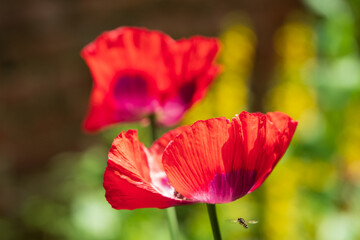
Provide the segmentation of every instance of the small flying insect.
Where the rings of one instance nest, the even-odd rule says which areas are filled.
[[[239,219],[230,220],[230,222],[237,223],[238,223],[244,227],[244,228],[248,228],[248,225],[246,224],[255,224],[259,222],[255,220],[250,220],[246,222],[243,218],[237,218]]]

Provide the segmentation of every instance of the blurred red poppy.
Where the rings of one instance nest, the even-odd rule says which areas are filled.
[[[243,112],[230,121],[224,118],[218,118],[202,121],[198,121],[191,126],[187,126],[171,131],[155,142],[151,149],[146,149],[138,140],[136,131],[132,130],[120,134],[114,141],[109,153],[108,165],[104,177],[104,186],[108,202],[116,209],[130,209],[150,207],[162,208],[182,204],[201,202],[214,204],[231,202],[257,189],[266,179],[285,152],[293,136],[297,123],[284,113],[276,112],[264,114]]]
[[[91,95],[89,112],[84,122],[84,128],[88,131],[95,131],[114,123],[134,121],[140,120],[154,114],[158,123],[169,126],[175,124],[180,121],[185,111],[196,102],[203,98],[210,84],[219,71],[219,67],[214,61],[219,48],[219,41],[215,38],[208,38],[197,36],[188,39],[174,40],[167,35],[158,31],[152,31],[142,28],[122,27],[117,29],[103,33],[93,42],[89,44],[82,50],[81,54],[89,67],[92,74],[94,83]]]

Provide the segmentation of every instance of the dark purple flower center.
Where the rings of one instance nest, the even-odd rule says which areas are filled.
[[[148,86],[146,81],[141,75],[137,74],[127,74],[125,75],[121,75],[116,82],[114,86],[114,93],[115,99],[119,101],[120,102],[136,102],[142,105],[141,103],[145,103],[148,99],[149,98],[148,94]]]
[[[249,170],[239,169],[241,170],[234,171],[227,173],[217,174],[214,179],[210,183],[209,194],[210,198],[210,202],[223,203],[230,202],[243,196],[246,195],[255,183],[256,179],[256,170]]]
[[[133,119],[133,120],[141,118],[141,116],[145,115],[150,114],[154,111],[156,104],[156,99],[152,96],[148,82],[145,77],[140,74],[136,73],[127,73],[119,76],[116,81],[114,85],[113,91],[115,103],[119,114],[121,114],[120,118],[126,117],[127,121]]]
[[[194,81],[190,81],[190,82],[184,84],[179,90],[179,95],[182,102],[185,106],[189,105],[191,102],[193,98],[196,88],[196,84]]]

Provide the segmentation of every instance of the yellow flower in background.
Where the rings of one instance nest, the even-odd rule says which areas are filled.
[[[294,169],[298,169],[298,164],[293,161],[279,165],[279,171],[270,178],[271,186],[277,186],[275,187],[266,187],[265,190],[266,199],[265,203],[264,222],[267,222],[264,226],[264,232],[267,237],[266,239],[282,240],[291,239],[298,239],[295,230],[296,229],[297,207],[296,203],[298,180],[300,176],[300,171],[294,171]],[[270,184],[265,185],[269,186]]]
[[[307,83],[307,79],[309,71],[315,62],[313,59],[316,51],[315,44],[315,34],[313,29],[309,26],[300,22],[289,22],[276,32],[274,39],[274,43],[275,49],[280,59],[276,75],[278,76],[277,82],[274,87],[270,90],[267,97],[268,101],[268,109],[287,112],[291,116],[300,121],[298,137],[304,139],[315,138],[322,129],[323,120],[319,111],[316,100],[317,95],[316,90]]]
[[[344,158],[346,166],[345,165],[347,179],[352,182],[358,186],[360,186],[360,147],[359,149],[360,143],[360,126],[359,121],[357,121],[360,117],[359,107],[360,103],[359,98],[350,103],[345,111],[344,122],[344,127],[342,131],[342,136],[339,140],[339,150]]]
[[[275,73],[276,79],[274,86],[268,93],[267,98],[267,109],[271,109],[286,112],[293,117],[300,120],[299,131],[295,139],[308,141],[310,139],[318,136],[322,130],[321,125],[323,122],[322,116],[318,108],[316,100],[316,90],[308,85],[306,81],[306,71],[315,61],[313,60],[315,53],[314,30],[305,24],[300,22],[289,22],[284,26],[278,30],[274,37],[274,46],[279,58],[279,62]],[[275,188],[268,187],[264,188],[265,192],[265,207],[264,220],[266,223],[263,230],[267,239],[281,240],[282,239],[304,239],[299,235],[298,226],[298,222],[302,212],[297,208],[298,195],[298,186],[306,184],[302,180],[302,176],[306,173],[309,184],[313,183],[317,186],[309,186],[317,189],[321,188],[323,182],[318,186],[316,169],[312,168],[313,161],[306,164],[302,158],[291,157],[280,166],[280,170],[268,180],[272,186],[278,186]],[[277,189],[282,189],[281,193]]]
[[[274,44],[275,50],[279,56],[283,59],[283,63],[286,67],[288,69],[296,71],[296,69],[299,70],[299,66],[301,67],[308,62],[308,60],[315,56],[315,33],[312,27],[308,25],[301,22],[287,22],[283,27],[279,29],[275,35],[274,40]]]

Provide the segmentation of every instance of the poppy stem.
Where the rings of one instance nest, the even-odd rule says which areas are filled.
[[[177,240],[180,238],[179,231],[178,223],[177,218],[176,211],[175,207],[170,207],[166,209],[167,218],[170,232],[172,240]],[[152,141],[155,142],[157,139],[157,127],[156,122],[155,115],[151,115],[149,116],[150,120],[151,130],[152,137]]]
[[[150,122],[151,131],[152,137],[152,142],[155,142],[157,139],[157,126],[155,116],[154,114],[153,114],[149,116]]]
[[[171,237],[172,240],[176,240],[180,238],[178,226],[177,215],[176,216],[176,211],[175,207],[170,207],[166,209],[167,217],[170,231]]]
[[[217,217],[216,212],[216,208],[215,204],[206,204],[207,206],[208,213],[210,220],[212,228],[214,239],[215,240],[221,240],[221,236],[219,226]]]

